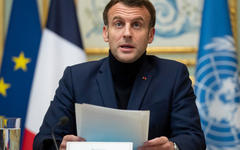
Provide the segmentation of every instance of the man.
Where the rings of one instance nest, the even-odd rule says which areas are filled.
[[[86,103],[113,108],[139,110],[150,110],[149,140],[137,149],[142,150],[201,150],[205,149],[205,142],[203,133],[201,129],[199,116],[197,108],[195,104],[195,97],[187,69],[183,64],[170,60],[160,59],[154,56],[147,56],[146,51],[147,45],[153,41],[155,31],[154,27],[155,23],[155,10],[152,4],[147,0],[111,0],[105,8],[103,15],[104,20],[103,35],[104,41],[109,43],[110,50],[108,57],[98,61],[89,62],[69,67],[66,69],[57,89],[56,94],[45,117],[39,132],[34,141],[34,149],[50,149],[54,147],[51,137],[51,127],[55,125],[62,116],[67,116],[69,120],[68,124],[64,126],[57,126],[55,132],[56,137],[61,150],[66,149],[66,141],[85,141],[84,137],[80,137],[76,136],[76,124],[74,108],[74,103]]]

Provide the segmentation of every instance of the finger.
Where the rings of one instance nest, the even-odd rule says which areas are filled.
[[[161,146],[140,146],[142,147],[138,147],[138,150],[162,150]]]
[[[138,150],[170,150],[175,149],[173,147],[173,143],[170,141],[167,142],[163,144],[153,145],[149,145],[138,147]]]
[[[145,142],[143,146],[149,146],[162,145],[168,142],[169,142],[168,138],[164,136],[156,138],[155,138],[146,142]]]
[[[87,141],[83,138],[78,136],[72,135],[68,135],[64,136],[63,140],[68,141]]]
[[[70,141],[86,141],[84,138],[73,135],[67,135],[65,136],[64,136],[60,146],[60,150],[65,150],[66,148],[66,143]]]

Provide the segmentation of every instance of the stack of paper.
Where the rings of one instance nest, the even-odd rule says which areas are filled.
[[[121,142],[67,142],[67,150],[132,150],[133,148],[132,143],[128,142],[123,142],[125,143]]]
[[[149,121],[150,111],[126,110],[122,110],[109,108],[98,106],[87,104],[75,104],[76,113],[77,131],[78,136],[85,138],[87,141],[100,142],[133,142],[134,149],[143,144],[148,138]]]

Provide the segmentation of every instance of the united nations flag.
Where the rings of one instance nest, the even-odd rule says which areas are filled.
[[[237,55],[232,34],[227,0],[205,0],[202,19],[202,24],[200,36],[200,41],[198,55],[197,59],[198,59],[196,70],[195,92],[197,96],[197,103],[201,118],[202,127],[204,131],[208,150],[240,150],[240,94],[238,74],[238,64],[236,55]]]

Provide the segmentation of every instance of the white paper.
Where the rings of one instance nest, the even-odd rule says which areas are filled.
[[[148,138],[149,121],[150,111],[129,110],[125,110],[115,109],[98,106],[87,104],[75,104],[76,113],[77,131],[77,135],[84,138],[88,141],[93,142],[133,142],[133,146],[134,150],[138,147],[142,145]]]
[[[132,143],[128,142],[67,142],[67,150],[132,150]]]

